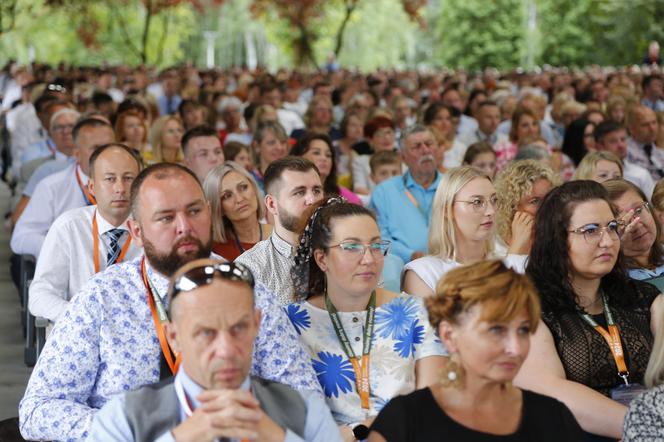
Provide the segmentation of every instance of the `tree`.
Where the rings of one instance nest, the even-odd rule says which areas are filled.
[[[435,51],[438,60],[444,65],[455,68],[478,69],[489,66],[507,69],[520,64],[525,41],[525,8],[522,0],[445,0],[436,28],[439,44]]]
[[[343,8],[344,13],[342,19],[338,24],[334,33],[335,43],[333,52],[338,56],[343,48],[345,32],[353,14],[363,2],[362,0],[335,0],[331,1],[319,0],[301,0],[297,2],[289,0],[253,0],[252,8],[256,16],[270,19],[275,17],[285,21],[290,29],[290,44],[294,53],[294,61],[297,66],[318,66],[315,50],[315,45],[322,35],[318,30],[323,27],[330,8]],[[420,10],[427,0],[401,0],[403,9],[412,19],[417,19]]]
[[[177,8],[182,7],[190,7],[199,11],[211,5],[221,4],[224,0],[46,0],[47,5],[54,9],[64,9],[74,17],[78,17],[77,33],[87,48],[100,48],[101,40],[99,29],[106,26],[106,31],[119,37],[128,51],[142,64],[161,64],[164,56],[165,42],[171,31]],[[155,30],[156,24],[161,29]]]
[[[594,49],[594,35],[588,31],[592,8],[591,0],[540,0],[537,4],[538,8],[537,13],[540,40],[539,38],[541,55],[537,58],[541,64],[548,64],[556,66],[583,66],[592,60]]]

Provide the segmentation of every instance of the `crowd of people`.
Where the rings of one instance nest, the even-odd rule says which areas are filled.
[[[11,230],[12,274],[17,282],[21,255],[33,255],[37,265],[29,291],[29,312],[49,321],[48,336],[18,409],[19,432],[25,440],[158,441],[260,440],[265,441],[425,441],[437,435],[459,441],[528,440],[655,441],[664,435],[664,255],[664,77],[658,67],[554,69],[532,72],[379,71],[366,75],[340,69],[325,71],[200,70],[186,65],[160,71],[122,66],[102,68],[9,64],[0,77],[4,127],[3,176],[15,192],[5,226]]]

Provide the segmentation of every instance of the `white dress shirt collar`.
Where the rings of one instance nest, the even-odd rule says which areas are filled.
[[[196,409],[200,405],[197,397],[206,390],[188,376],[184,367],[181,367],[176,376],[175,382],[177,382],[181,384],[192,406],[192,411]],[[250,378],[248,375],[238,389],[244,391],[249,391],[250,387]],[[178,399],[182,401],[183,399],[179,397]]]

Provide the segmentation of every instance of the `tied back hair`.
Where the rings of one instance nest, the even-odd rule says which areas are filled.
[[[314,210],[301,231],[299,245],[294,259],[295,263],[291,269],[291,276],[293,281],[295,296],[298,301],[305,300],[311,296],[326,292],[326,279],[324,273],[313,258],[314,251],[321,249],[327,252],[332,236],[332,228],[331,223],[333,219],[355,216],[368,216],[375,221],[375,217],[373,213],[362,206],[347,202],[343,197],[333,197],[322,201]]]

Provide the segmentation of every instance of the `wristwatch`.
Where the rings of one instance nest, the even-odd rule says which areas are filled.
[[[354,427],[353,427],[352,431],[355,438],[359,441],[360,441],[364,440],[368,438],[370,432],[368,427],[362,424],[360,424]]]

